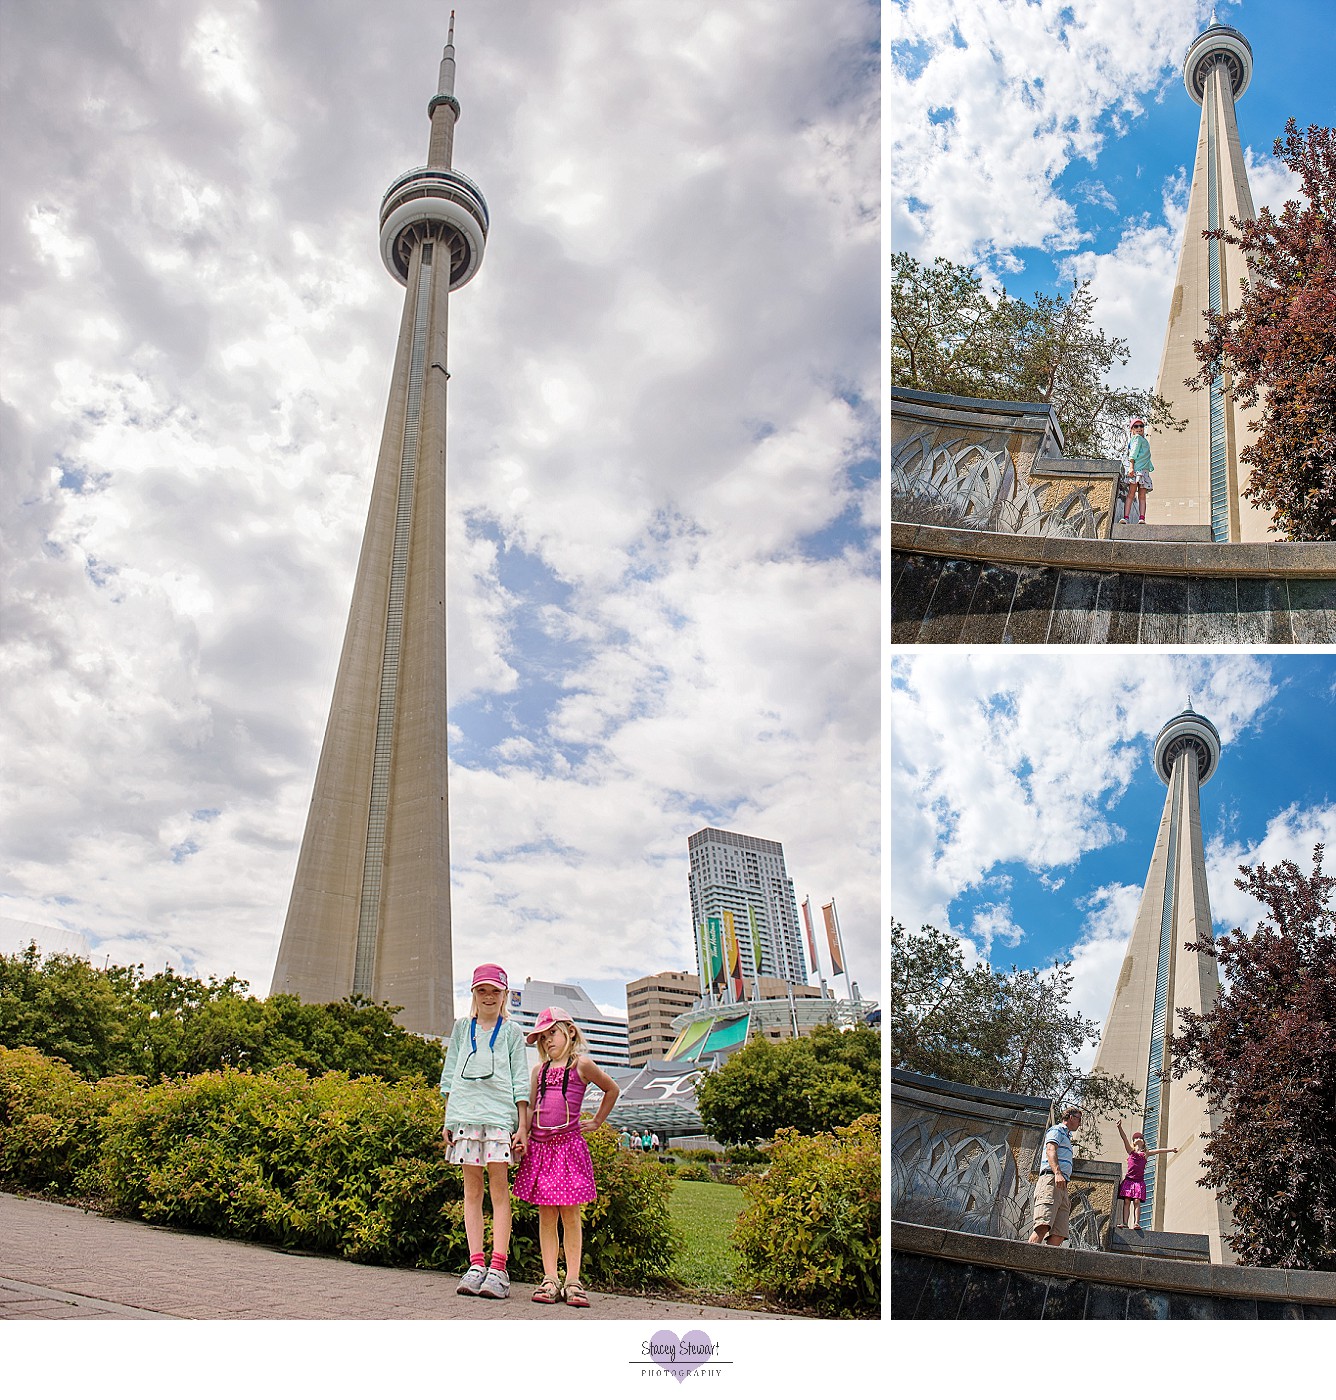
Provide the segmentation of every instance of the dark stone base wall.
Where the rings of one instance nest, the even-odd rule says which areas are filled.
[[[961,643],[1303,644],[1336,642],[1336,578],[1208,574],[1171,575],[1121,570],[1094,571],[1055,564],[1030,564],[897,551],[892,554],[891,593],[892,644]]]
[[[1229,1266],[1056,1249],[892,1222],[890,1315],[893,1319],[1102,1320],[1308,1320],[1336,1320],[1336,1274]]]
[[[1336,1319],[1336,1308],[1291,1301],[1206,1296],[1035,1274],[908,1254],[892,1254],[891,1316],[899,1319],[1052,1320],[1180,1320]]]

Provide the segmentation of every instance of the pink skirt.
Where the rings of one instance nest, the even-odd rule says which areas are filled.
[[[1144,1202],[1146,1198],[1146,1189],[1144,1181],[1134,1181],[1125,1179],[1120,1185],[1117,1198],[1134,1200],[1140,1202]]]
[[[555,1206],[590,1203],[597,1199],[592,1159],[585,1137],[577,1128],[546,1136],[531,1136],[520,1166],[514,1177],[512,1195],[531,1204]]]

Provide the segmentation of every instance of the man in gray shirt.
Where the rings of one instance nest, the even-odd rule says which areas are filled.
[[[1070,1206],[1068,1185],[1073,1162],[1074,1150],[1071,1134],[1081,1127],[1082,1115],[1080,1108],[1070,1106],[1064,1109],[1059,1123],[1047,1130],[1044,1142],[1044,1160],[1034,1192],[1033,1232],[1028,1243],[1060,1246],[1068,1235]]]

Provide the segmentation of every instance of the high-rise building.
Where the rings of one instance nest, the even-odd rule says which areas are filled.
[[[1189,95],[1202,107],[1186,222],[1156,387],[1171,403],[1176,416],[1187,421],[1186,431],[1156,433],[1153,440],[1154,484],[1152,521],[1156,524],[1210,526],[1212,540],[1243,541],[1266,539],[1271,517],[1241,497],[1250,472],[1239,455],[1254,440],[1246,423],[1262,409],[1239,410],[1234,401],[1230,374],[1221,374],[1206,390],[1187,390],[1183,382],[1200,370],[1192,344],[1205,333],[1204,310],[1226,313],[1239,305],[1240,285],[1251,279],[1242,251],[1217,239],[1202,239],[1203,229],[1230,228],[1230,218],[1247,219],[1255,215],[1238,133],[1235,103],[1249,85],[1254,61],[1249,43],[1238,30],[1214,22],[1189,47],[1182,72]]]
[[[808,973],[804,963],[796,901],[781,843],[708,827],[688,837],[690,902],[701,987],[722,1000],[740,1000],[751,995],[754,978],[762,973],[789,982],[806,983]]]
[[[1220,738],[1213,724],[1189,707],[1162,727],[1154,745],[1154,769],[1168,790],[1143,893],[1093,1067],[1132,1081],[1145,1106],[1142,1128],[1148,1149],[1178,1148],[1177,1155],[1149,1158],[1145,1173],[1147,1197],[1142,1210],[1143,1228],[1208,1236],[1213,1262],[1234,1262],[1224,1236],[1231,1227],[1226,1208],[1212,1191],[1197,1184],[1204,1171],[1202,1135],[1215,1129],[1220,1120],[1192,1090],[1195,1077],[1170,1078],[1170,1040],[1178,1031],[1178,1009],[1186,1007],[1201,1015],[1213,1005],[1220,987],[1215,960],[1184,945],[1212,935],[1198,790],[1213,775],[1220,759]],[[1098,1122],[1102,1144],[1119,1143],[1115,1120]]]
[[[558,1006],[568,1013],[587,1041],[589,1056],[602,1068],[629,1067],[631,1063],[628,1046],[628,1021],[605,1014],[579,985],[526,978],[522,987],[512,987],[509,994],[509,1016],[526,1033],[532,1030],[541,1012],[549,1006]],[[530,1054],[531,1061],[536,1061],[537,1051]]]
[[[692,1008],[700,996],[700,978],[693,973],[667,971],[630,982],[626,986],[630,1064],[638,1067],[665,1057],[678,1035],[671,1025],[673,1018]]]
[[[399,1020],[410,1030],[443,1037],[453,1024],[446,718],[446,473],[447,328],[449,295],[475,277],[483,257],[490,216],[475,184],[452,167],[454,127],[461,108],[454,94],[453,16],[436,90],[427,107],[431,128],[426,164],[404,174],[389,187],[380,207],[380,252],[386,267],[406,291],[380,451],[334,693],[272,986],[308,1001],[338,1000],[352,993],[404,1007]]]

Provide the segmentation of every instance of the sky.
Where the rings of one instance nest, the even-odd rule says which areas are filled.
[[[1292,860],[1308,875],[1315,843],[1327,846],[1326,872],[1336,870],[1336,660],[1332,653],[1164,652],[1154,649],[996,651],[925,647],[893,658],[889,683],[892,916],[912,931],[926,923],[955,933],[969,962],[982,956],[997,966],[1045,967],[1070,959],[1074,981],[1071,1005],[1101,1025],[1108,1014],[1167,793],[1150,766],[1155,735],[1190,702],[1221,732],[1222,754],[1217,771],[1200,791],[1209,901],[1216,933],[1254,929],[1264,906],[1234,886],[1239,866]],[[1079,1060],[1087,1069],[1093,1060],[1093,1042]]]
[[[1279,209],[1298,193],[1298,179],[1271,155],[1290,115],[1301,127],[1331,124],[1336,102],[1330,43],[1319,40],[1333,20],[1328,0],[1030,0],[890,0],[885,23],[890,235],[894,248],[927,262],[938,256],[977,268],[986,285],[1019,296],[1070,294],[1074,280],[1089,280],[1096,300],[1095,323],[1128,343],[1129,360],[1110,371],[1112,383],[1150,389],[1156,378],[1181,243],[1201,111],[1181,80],[1185,50],[1212,17],[1243,32],[1255,55],[1252,81],[1237,103],[1237,120],[1255,206]]]
[[[708,824],[782,842],[798,901],[836,899],[852,975],[872,998],[880,991],[879,11],[863,0],[799,4],[459,2],[456,164],[484,190],[492,226],[481,273],[451,300],[449,702],[454,965],[461,999],[473,964],[500,960],[513,979],[579,980],[607,1010],[622,1011],[627,979],[693,965],[686,838]],[[377,206],[388,184],[424,159],[448,7],[419,0],[138,0],[0,2],[0,458],[3,486],[0,940],[66,946],[99,960],[244,979],[267,994],[332,690],[377,449],[403,293],[377,255]]]

